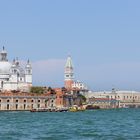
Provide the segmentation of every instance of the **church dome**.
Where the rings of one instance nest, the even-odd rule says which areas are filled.
[[[0,61],[0,74],[9,74],[10,73],[11,63],[10,63],[7,61],[8,62],[4,61],[5,62]]]

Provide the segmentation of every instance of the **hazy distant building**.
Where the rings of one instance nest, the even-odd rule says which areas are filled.
[[[30,89],[28,88],[32,86],[32,67],[29,61],[30,60],[28,60],[26,65],[24,69],[21,67],[19,62],[18,59],[14,59],[12,63],[9,62],[7,58],[7,53],[4,48],[3,46],[3,50],[0,53],[0,90],[3,91],[18,90],[23,91],[27,91]]]
[[[140,92],[132,91],[120,91],[113,89],[111,90],[113,91],[108,91],[94,92],[90,92],[86,93],[86,97],[89,101],[92,97],[93,99],[96,98],[108,98],[110,100],[114,99],[120,101],[120,103],[119,107],[140,107]]]
[[[87,90],[87,86],[83,83],[77,80],[78,81],[74,80],[74,69],[71,57],[69,56],[68,56],[65,67],[65,75],[64,73],[65,81],[64,79],[65,83],[65,88],[70,89],[86,90]]]

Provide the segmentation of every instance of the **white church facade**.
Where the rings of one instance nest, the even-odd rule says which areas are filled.
[[[14,59],[12,63],[9,62],[7,58],[7,53],[4,48],[3,46],[3,50],[0,53],[0,91],[10,91],[14,90],[19,91],[29,91],[29,89],[32,85],[32,68],[31,64],[28,59],[26,66],[24,67],[26,68],[23,68],[21,67],[19,62],[18,59]]]

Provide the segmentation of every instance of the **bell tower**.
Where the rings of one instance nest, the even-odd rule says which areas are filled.
[[[5,47],[3,45],[3,49],[0,53],[0,61],[6,61],[4,62],[8,61],[7,58],[7,52],[5,51]]]
[[[30,61],[28,59],[25,69],[25,79],[26,83],[29,83],[27,84],[32,85],[32,67]]]
[[[68,56],[65,66],[65,71],[64,76],[65,80],[64,78],[65,86],[65,88],[70,89],[72,88],[72,85],[74,81],[74,77],[73,68],[72,60],[70,56]]]

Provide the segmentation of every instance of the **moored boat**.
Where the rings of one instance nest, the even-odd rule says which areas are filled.
[[[56,108],[37,108],[30,110],[30,112],[67,112],[68,110],[69,109],[63,108],[58,108],[60,109]]]
[[[86,110],[82,107],[74,106],[70,108],[69,107],[69,112],[76,112],[80,111],[84,111]]]

